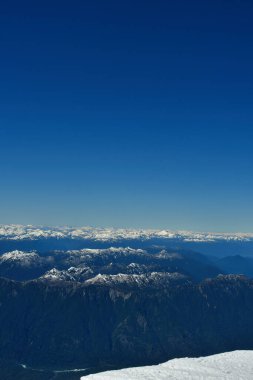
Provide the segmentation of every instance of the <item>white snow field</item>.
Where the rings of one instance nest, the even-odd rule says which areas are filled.
[[[234,351],[205,357],[195,358],[186,358],[174,359],[159,365],[142,367],[130,368],[113,371],[109,371],[82,377],[81,380],[105,380],[109,379],[124,380],[207,380],[211,379],[238,380],[253,380],[253,351]]]

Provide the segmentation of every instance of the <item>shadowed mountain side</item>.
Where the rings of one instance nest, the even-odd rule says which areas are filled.
[[[214,261],[214,264],[218,266],[221,270],[222,271],[226,273],[237,274],[243,274],[249,277],[253,277],[253,258],[249,257],[245,257],[238,255],[234,255],[236,256],[228,256],[218,260]]]
[[[33,368],[81,368],[111,365],[115,367],[151,364],[162,362],[174,357],[197,356],[238,349],[253,349],[253,282],[240,276],[220,276],[216,279],[207,280],[200,284],[194,284],[181,275],[156,274],[151,277],[142,277],[124,276],[108,276],[101,280],[101,276],[82,284],[76,283],[37,281],[19,283],[3,279],[0,280],[0,352],[2,360],[18,363],[23,363]]]

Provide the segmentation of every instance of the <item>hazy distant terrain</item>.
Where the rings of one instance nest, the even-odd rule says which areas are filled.
[[[17,249],[22,250],[38,250],[42,252],[57,249],[61,250],[91,248],[108,248],[112,246],[137,248],[157,246],[168,248],[182,248],[212,255],[218,257],[241,255],[253,257],[253,234],[241,233],[210,233],[182,231],[177,232],[168,230],[145,230],[104,228],[82,227],[77,228],[71,227],[53,227],[10,225],[0,225],[0,253]]]

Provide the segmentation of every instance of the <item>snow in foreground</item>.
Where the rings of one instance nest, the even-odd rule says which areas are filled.
[[[176,380],[200,380],[213,379],[236,380],[249,380],[253,379],[253,351],[235,351],[206,357],[194,358],[184,358],[171,360],[165,363],[155,366],[151,366],[131,368],[115,371],[109,371],[97,374],[82,377],[81,380],[105,380],[109,379],[126,380],[167,380],[171,379]]]

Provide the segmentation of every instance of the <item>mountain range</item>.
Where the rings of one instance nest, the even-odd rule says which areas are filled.
[[[222,257],[238,255],[252,257],[253,247],[253,234],[247,233],[211,233],[183,231],[157,230],[148,230],[126,229],[104,228],[82,227],[77,228],[71,227],[52,227],[13,225],[0,225],[0,253],[4,253],[15,250],[27,251],[36,250],[42,252],[47,252],[53,250],[79,250],[85,248],[108,248],[112,246],[123,247],[142,248],[144,249],[153,246],[175,249],[179,248],[199,252],[220,258]]]
[[[28,226],[1,226],[0,243],[0,373],[4,380],[17,378],[29,380],[76,380],[85,375],[105,370],[144,365],[157,364],[177,357],[209,355],[232,350],[253,350],[253,265],[249,250],[247,255],[242,255],[246,243],[248,251],[252,243],[250,236],[236,234],[232,239],[230,235],[217,235],[203,242],[204,236],[196,243],[196,236],[190,233],[169,237],[169,232],[140,232],[133,230],[116,230],[83,228],[79,234],[72,228],[51,229]],[[193,249],[191,244],[196,244],[198,248],[209,247],[213,254]],[[230,255],[216,249],[224,244]],[[230,247],[238,246],[237,255]]]

